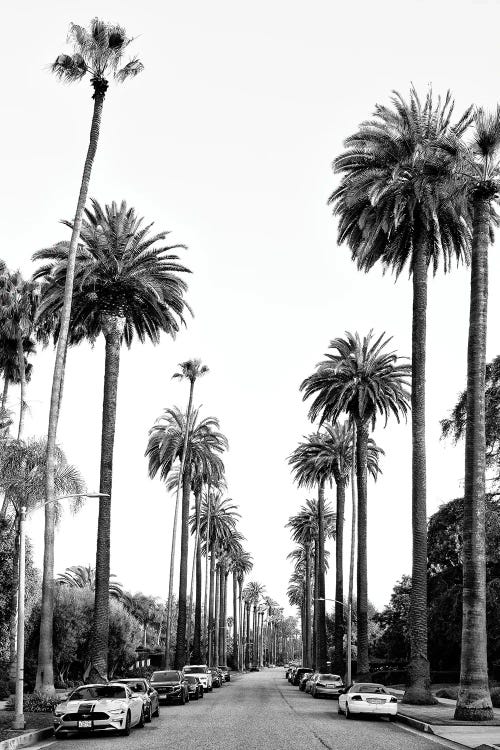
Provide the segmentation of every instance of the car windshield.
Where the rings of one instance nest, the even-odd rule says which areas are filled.
[[[388,694],[384,687],[380,684],[356,684],[352,686],[349,692],[361,693],[382,694]]]
[[[146,687],[144,682],[142,681],[132,682],[126,681],[128,682],[124,682],[129,688],[132,692],[139,693],[145,693],[146,691]]]
[[[171,681],[179,681],[179,675],[177,671],[165,671],[163,672],[157,672],[152,675],[151,680],[152,683],[158,682]]]
[[[319,677],[320,680],[331,681],[340,681],[341,679],[339,675],[331,674],[320,674]]]
[[[205,667],[187,666],[183,668],[186,675],[191,674],[198,674],[207,672]]]
[[[127,696],[125,688],[114,685],[97,685],[95,686],[86,686],[78,689],[71,694],[70,700],[88,700],[111,699],[125,699]]]

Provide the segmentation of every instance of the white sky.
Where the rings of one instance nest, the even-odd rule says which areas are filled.
[[[292,546],[283,525],[307,495],[293,487],[285,458],[310,428],[297,386],[324,354],[331,339],[347,330],[388,332],[403,356],[411,352],[411,287],[407,280],[357,273],[347,250],[336,247],[336,226],[326,202],[335,182],[330,165],[346,136],[396,89],[406,93],[412,81],[422,93],[431,81],[437,93],[452,88],[460,111],[471,102],[494,107],[498,90],[500,6],[496,0],[342,2],[258,0],[250,4],[228,0],[163,2],[32,0],[8,5],[3,11],[2,152],[2,258],[30,274],[32,252],[69,236],[58,220],[73,216],[90,124],[92,102],[89,82],[66,87],[49,74],[46,65],[67,48],[64,40],[70,20],[85,25],[93,15],[122,24],[137,39],[132,49],[145,63],[145,73],[123,86],[111,85],[105,102],[102,131],[89,194],[103,203],[124,199],[157,228],[171,230],[171,240],[189,245],[184,260],[192,270],[188,299],[197,315],[174,343],[166,336],[158,347],[136,345],[123,353],[120,377],[113,496],[112,570],[128,589],[166,596],[173,504],[159,481],[149,481],[144,453],[148,430],[165,406],[186,404],[186,386],[170,379],[179,361],[200,356],[212,371],[197,387],[196,399],[205,414],[218,416],[231,444],[226,460],[230,496],[241,506],[241,529],[256,563],[252,574],[283,607],[290,568],[285,556]],[[439,424],[464,386],[468,313],[468,273],[462,270],[430,283],[428,319],[428,512],[458,494],[463,473],[463,449],[439,441]],[[383,476],[369,494],[369,597],[380,608],[387,601],[395,581],[411,567],[410,426],[377,428],[376,438],[386,451]],[[103,344],[70,350],[59,436],[70,460],[79,466],[91,490],[98,487],[103,365]],[[94,564],[97,503],[92,500],[77,517],[66,515],[57,533],[56,572],[72,564]],[[31,409],[26,434],[45,434],[54,355],[52,349],[38,354],[28,397]],[[497,281],[500,261],[491,252],[489,359],[499,352]],[[41,564],[41,511],[32,520],[37,561]],[[334,596],[334,569],[327,579],[327,596]],[[11,406],[18,405],[18,394],[12,389]]]

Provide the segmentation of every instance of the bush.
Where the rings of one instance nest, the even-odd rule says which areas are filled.
[[[450,687],[448,688],[444,688],[439,690],[435,692],[436,697],[448,699],[457,700],[458,696],[458,687]]]
[[[126,677],[141,677],[145,678],[149,680],[154,671],[158,671],[156,667],[150,665],[150,666],[139,667],[135,667],[127,672]]]
[[[0,700],[4,700],[9,698],[10,694],[10,691],[9,684],[8,680],[0,680]]]
[[[373,679],[377,682],[385,685],[408,684],[409,678],[407,670],[380,670],[382,671],[373,672],[372,675]]]
[[[47,696],[37,692],[24,695],[24,712],[31,713],[51,713],[57,704],[61,702],[60,697],[55,697]]]

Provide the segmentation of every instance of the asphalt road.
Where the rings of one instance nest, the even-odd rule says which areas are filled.
[[[235,677],[222,688],[206,694],[203,700],[193,701],[183,706],[173,705],[161,706],[160,717],[141,729],[134,728],[128,738],[109,735],[82,737],[68,736],[62,741],[47,740],[36,747],[41,748],[58,746],[67,750],[168,750],[196,750],[322,750],[438,750],[440,745],[421,734],[409,732],[400,726],[379,718],[348,721],[337,713],[337,701],[329,699],[314,699],[286,682],[283,669],[274,669]]]

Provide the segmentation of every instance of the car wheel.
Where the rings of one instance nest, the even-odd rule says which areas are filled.
[[[353,718],[351,712],[349,710],[347,705],[346,704],[345,713],[346,719],[351,719]]]
[[[152,708],[151,703],[148,707],[147,711],[145,713],[145,722],[147,723],[151,723],[152,719]]]
[[[66,739],[65,738],[64,734],[60,732],[58,732],[54,734],[54,738],[59,741],[62,740]]]
[[[184,705],[186,702],[186,698],[184,693],[182,691],[180,699],[179,697],[179,701],[180,705]]]
[[[340,704],[338,707],[337,713],[340,715],[344,714],[343,713],[342,709],[340,708]]]
[[[140,718],[138,724],[137,723],[138,728],[144,728],[145,722],[145,716],[144,709],[142,706],[141,711],[141,713]]]
[[[318,693],[317,692],[317,691],[312,692],[313,698],[318,699],[319,697]]]
[[[157,707],[155,711],[153,712],[152,716],[155,717],[159,717],[159,700],[157,706]]]
[[[200,692],[200,698],[202,698],[203,700],[204,696],[204,691],[203,688]]]
[[[122,736],[128,736],[130,735],[131,727],[131,717],[130,712],[128,712],[126,717],[125,726],[120,732],[121,737]]]

